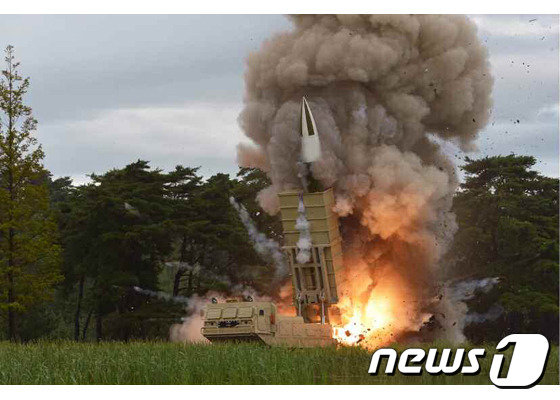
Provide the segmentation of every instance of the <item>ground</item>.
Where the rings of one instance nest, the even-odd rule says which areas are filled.
[[[5,342],[0,344],[0,384],[7,384],[491,384],[488,374],[494,346],[486,345],[488,355],[481,360],[482,370],[478,376],[464,376],[460,374],[453,376],[431,376],[424,373],[420,376],[385,375],[371,376],[367,373],[372,353],[363,349],[346,347],[323,349],[319,348],[303,349],[271,348],[254,344],[187,345],[162,342],[101,343],[43,342],[28,344],[13,344]],[[542,384],[558,384],[558,346],[552,347]],[[437,348],[447,347],[438,343]]]

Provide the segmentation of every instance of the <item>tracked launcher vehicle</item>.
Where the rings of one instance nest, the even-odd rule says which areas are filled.
[[[223,303],[214,302],[206,306],[202,335],[212,342],[231,340],[248,341],[257,341],[271,345],[285,345],[295,347],[330,346],[336,344],[330,322],[336,321],[338,315],[336,305],[338,301],[337,277],[342,267],[342,248],[337,215],[332,210],[334,203],[334,196],[332,188],[322,191],[315,191],[319,186],[310,175],[303,183],[304,192],[292,191],[279,193],[281,218],[284,237],[283,250],[289,266],[293,297],[293,304],[297,316],[284,316],[278,314],[275,304],[270,302],[235,301],[231,300]],[[301,133],[302,137],[302,160],[307,168],[320,157],[320,145],[316,125],[305,97],[302,101]],[[300,263],[297,256],[299,251],[297,243],[301,236],[301,230],[297,230],[296,221],[302,213],[309,225],[308,231],[311,241],[310,256],[306,263]],[[307,188],[315,190],[308,193]]]

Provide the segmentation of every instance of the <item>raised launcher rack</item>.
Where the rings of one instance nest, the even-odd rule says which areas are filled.
[[[321,323],[329,322],[329,307],[338,302],[337,281],[337,275],[342,267],[342,253],[341,240],[337,215],[332,210],[334,203],[334,196],[332,188],[322,192],[304,193],[295,191],[279,193],[282,224],[284,236],[284,244],[283,248],[289,263],[294,296],[294,304],[297,310],[298,316],[302,316],[305,322],[316,322],[319,317]],[[309,263],[302,264],[298,263],[296,258],[298,250],[296,245],[300,237],[300,233],[295,226],[298,215],[300,196],[304,202],[306,218],[310,224],[310,231],[312,242],[312,257]]]

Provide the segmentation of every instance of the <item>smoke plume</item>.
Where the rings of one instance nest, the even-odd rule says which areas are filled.
[[[325,187],[334,187],[336,199],[335,211],[340,215],[345,254],[343,280],[338,283],[342,298],[340,304],[343,315],[361,307],[365,316],[370,303],[386,297],[404,299],[403,303],[382,305],[396,330],[417,329],[425,318],[426,308],[433,297],[440,261],[456,229],[455,219],[450,211],[452,196],[458,184],[454,165],[441,151],[435,139],[455,142],[464,150],[473,150],[473,140],[489,120],[492,82],[486,50],[477,37],[475,24],[464,16],[424,15],[304,15],[292,17],[294,28],[271,38],[247,58],[245,106],[239,118],[240,126],[254,144],[238,146],[238,160],[242,166],[257,167],[268,173],[273,185],[259,193],[258,200],[263,209],[274,216],[279,210],[278,192],[302,188],[298,174],[300,106],[302,97],[306,96],[316,121],[321,142],[322,158],[311,166],[311,174]]]

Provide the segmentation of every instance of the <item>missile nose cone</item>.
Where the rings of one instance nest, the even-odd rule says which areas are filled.
[[[300,133],[302,142],[302,146],[301,150],[302,156],[302,161],[308,163],[315,162],[320,158],[321,150],[317,127],[309,105],[305,97],[302,98],[301,113],[301,129]]]
[[[302,98],[301,115],[301,132],[300,132],[302,136],[310,136],[315,135],[317,131],[315,121],[312,114],[308,103],[305,97]]]

